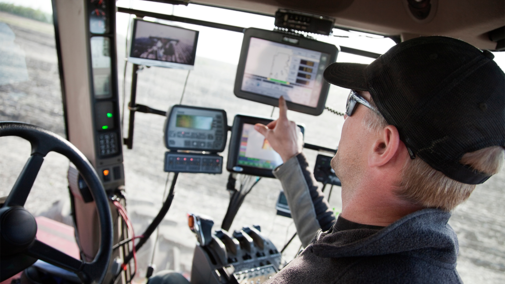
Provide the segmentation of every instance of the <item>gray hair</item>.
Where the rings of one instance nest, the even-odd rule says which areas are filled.
[[[394,193],[401,199],[426,207],[438,208],[446,211],[450,211],[468,198],[475,188],[475,185],[466,184],[450,179],[442,173],[434,169],[418,157],[415,159],[410,159],[404,164],[402,180],[397,191]],[[503,148],[498,146],[494,146],[467,153],[462,158],[460,162],[478,171],[489,174],[494,174],[498,172],[502,165],[504,157]],[[372,132],[381,130],[388,125],[384,117],[376,112],[368,111],[362,125]],[[374,101],[370,100],[371,105],[375,107]]]

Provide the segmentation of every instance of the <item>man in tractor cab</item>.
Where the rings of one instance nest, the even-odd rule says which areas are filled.
[[[283,97],[279,101],[279,118],[268,125],[256,124],[255,129],[266,137],[273,149],[279,153],[285,163],[273,171],[281,182],[300,238],[305,250],[267,283],[455,283],[462,282],[456,270],[458,250],[457,236],[448,224],[450,211],[468,198],[477,184],[481,184],[498,171],[502,163],[505,144],[505,75],[493,60],[492,53],[480,50],[462,41],[445,37],[421,37],[400,43],[369,65],[345,63],[334,63],[325,70],[324,77],[328,82],[352,90],[348,98],[345,120],[337,153],[332,161],[332,167],[342,182],[342,212],[336,219],[319,189],[302,152],[302,145],[296,124],[287,118],[287,107]]]

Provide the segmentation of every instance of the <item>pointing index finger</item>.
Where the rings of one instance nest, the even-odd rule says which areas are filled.
[[[283,96],[282,95],[279,99],[279,119],[286,119],[287,121],[287,110],[288,110],[286,102]]]

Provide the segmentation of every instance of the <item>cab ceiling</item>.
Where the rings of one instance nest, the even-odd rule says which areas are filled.
[[[196,0],[190,2],[272,15],[280,8],[334,18],[336,27],[374,33],[389,36],[400,36],[403,40],[424,35],[443,35],[461,39],[483,49],[495,50],[498,43],[489,39],[489,32],[505,26],[505,0],[356,0]],[[430,2],[429,12],[424,19],[417,19],[409,6],[409,1],[414,4],[424,1]]]

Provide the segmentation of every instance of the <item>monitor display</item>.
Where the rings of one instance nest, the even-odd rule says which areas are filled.
[[[274,151],[264,136],[253,128],[256,123],[266,124],[270,123],[272,119],[263,118],[241,115],[236,115],[233,123],[228,154],[227,171],[265,177],[273,177],[272,170],[283,163],[282,159],[278,153]],[[299,126],[302,132],[304,132],[303,127]]]
[[[204,116],[190,115],[177,114],[176,122],[176,126],[179,127],[194,129],[209,130],[212,128],[213,117]]]
[[[329,64],[335,62],[338,51],[336,46],[301,37],[256,29],[249,29],[245,32],[241,54],[237,71],[234,92],[237,97],[251,100],[275,106],[278,106],[278,99],[281,95],[286,99],[289,109],[318,116],[324,109],[329,88],[329,84],[324,81],[323,72]]]
[[[135,19],[131,43],[130,54],[128,60],[132,63],[142,65],[184,69],[193,69],[195,61],[196,50],[199,32],[183,28]]]
[[[227,116],[226,112],[222,109],[217,109],[184,105],[172,105],[167,112],[167,117],[165,121],[164,132],[164,139],[165,145],[169,150],[178,151],[178,150],[189,151],[221,152],[225,149],[228,131]]]
[[[245,123],[242,127],[238,159],[237,164],[241,166],[246,166],[272,170],[278,166],[283,162],[279,154],[272,149],[269,143],[264,136],[255,130],[253,124]]]

